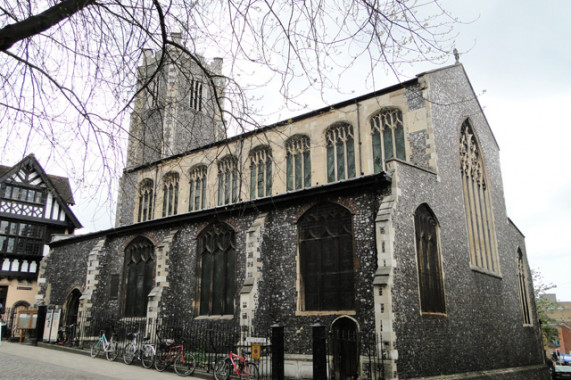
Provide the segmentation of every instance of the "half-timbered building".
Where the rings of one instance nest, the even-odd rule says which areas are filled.
[[[26,308],[34,304],[37,290],[37,278],[41,260],[48,251],[48,244],[54,234],[73,234],[74,230],[82,226],[70,208],[75,203],[67,177],[47,175],[32,153],[13,166],[0,166],[0,302],[4,308],[9,309],[14,313],[18,308]]]

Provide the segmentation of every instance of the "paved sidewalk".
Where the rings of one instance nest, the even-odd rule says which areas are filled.
[[[104,357],[92,358],[88,355],[88,351],[54,349],[46,347],[46,345],[34,346],[9,342],[3,340],[0,345],[0,379],[80,379],[84,380],[99,379],[121,379],[152,380],[168,379],[175,380],[180,377],[172,372],[161,373],[153,369],[145,369],[135,364],[128,366],[123,363],[120,358],[113,362],[107,361]],[[199,377],[189,376],[185,379],[202,379]]]

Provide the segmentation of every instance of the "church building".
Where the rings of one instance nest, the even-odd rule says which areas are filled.
[[[277,321],[285,327],[285,376],[311,379],[311,326],[319,320],[330,331],[346,329],[376,337],[382,354],[384,379],[415,378],[461,374],[476,379],[483,370],[493,378],[547,379],[524,236],[507,215],[500,164],[499,147],[461,63],[417,75],[414,79],[229,138],[222,126],[224,82],[212,80],[196,64],[181,57],[176,66],[171,60],[148,84],[147,80],[158,59],[149,51],[140,69],[139,83],[146,86],[137,97],[131,121],[127,163],[121,181],[114,229],[54,240],[40,270],[39,304],[64,306],[71,292],[80,295],[79,314],[85,316],[103,311],[151,322],[168,316],[236,326],[245,332],[268,328]],[[366,360],[357,351],[351,379],[361,374]],[[221,59],[200,65],[214,74],[221,74]]]

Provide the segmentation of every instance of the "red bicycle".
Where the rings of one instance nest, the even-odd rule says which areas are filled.
[[[179,345],[175,345],[174,339],[168,339],[165,341],[160,343],[155,359],[155,369],[160,372],[164,371],[169,365],[174,364],[174,371],[180,376],[188,376],[192,374],[196,367],[196,361],[192,353],[184,351],[184,341]]]
[[[214,378],[217,380],[227,380],[232,375],[249,379],[259,379],[259,373],[257,365],[254,363],[245,359],[245,358],[234,353],[230,352],[228,356],[219,360],[214,367]]]

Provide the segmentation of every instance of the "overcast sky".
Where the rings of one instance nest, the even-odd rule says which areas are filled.
[[[456,46],[462,54],[460,58],[475,90],[500,147],[504,186],[508,215],[526,237],[527,249],[530,267],[541,272],[545,282],[555,284],[559,301],[571,301],[571,248],[565,237],[571,231],[571,177],[567,169],[571,131],[567,114],[571,107],[571,1],[491,0],[442,0],[443,6],[456,16],[468,22],[456,26]],[[115,204],[96,194],[88,187],[74,188],[77,206],[72,208],[85,228],[83,232],[112,228]],[[374,90],[351,80],[351,90],[342,87],[343,95],[329,97],[332,102],[350,98]],[[51,163],[38,149],[34,152],[48,173],[66,176],[59,166]],[[405,68],[406,80],[421,72],[440,66],[419,64]],[[388,78],[386,83],[378,83],[377,89],[393,83],[395,78]],[[3,164],[13,164],[18,161],[7,162],[8,157],[3,154]],[[455,62],[451,54],[446,65]],[[281,115],[275,120],[267,120],[272,123],[282,119]],[[315,108],[326,105],[316,103]],[[212,56],[208,51],[205,56]]]

